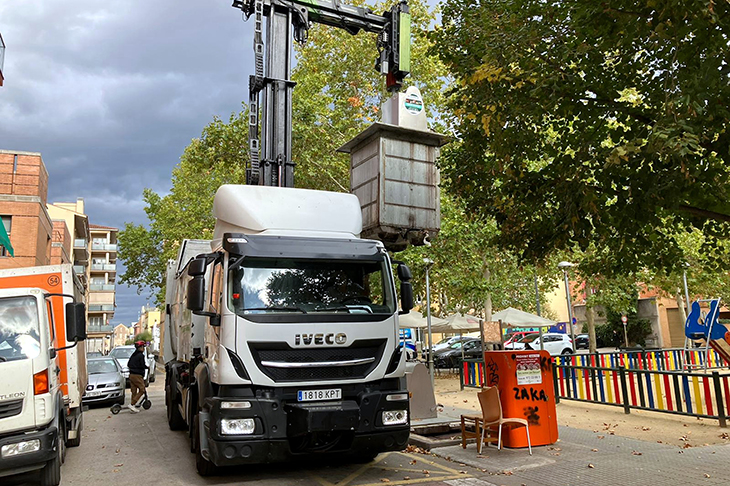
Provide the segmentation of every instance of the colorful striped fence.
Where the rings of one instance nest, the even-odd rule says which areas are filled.
[[[722,427],[726,426],[725,410],[730,410],[730,373],[721,374],[715,371],[710,374],[696,372],[668,371],[653,369],[626,368],[622,365],[614,366],[604,366],[598,363],[586,365],[561,364],[554,366],[556,385],[556,393],[560,399],[565,399],[619,406],[627,413],[632,409],[646,410],[698,417],[717,419]]]
[[[480,388],[486,386],[486,375],[484,367],[484,361],[480,359],[466,359],[461,363],[460,370],[460,381],[462,391],[465,387]]]
[[[704,348],[695,348],[691,349],[677,348],[670,349],[639,351],[633,351],[555,356],[555,362],[559,365],[584,366],[615,367],[622,366],[627,369],[665,371],[680,371],[686,368],[704,368],[707,361],[707,369],[715,369],[728,368],[728,363],[715,351],[711,348],[707,354]]]

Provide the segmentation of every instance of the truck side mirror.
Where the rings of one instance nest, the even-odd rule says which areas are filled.
[[[401,309],[400,314],[406,314],[412,309],[414,305],[412,284],[407,281],[402,281],[400,286],[401,302]]]
[[[205,305],[205,281],[203,275],[197,275],[188,283],[187,294],[187,308],[195,313],[204,311]]]
[[[190,261],[188,265],[188,275],[192,277],[196,277],[204,275],[206,271],[207,263],[206,258],[204,257],[202,258],[196,258]]]
[[[397,272],[399,280],[403,281],[408,282],[412,279],[412,274],[409,267],[408,266],[404,264],[400,264],[397,268]]]
[[[66,341],[73,342],[84,341],[86,337],[85,305],[82,303],[67,303],[65,307],[66,333]]]

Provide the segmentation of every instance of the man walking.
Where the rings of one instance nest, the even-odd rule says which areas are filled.
[[[145,386],[144,379],[145,373],[148,368],[144,352],[145,341],[137,341],[135,344],[135,350],[129,359],[128,363],[131,397],[131,401],[128,407],[132,412],[137,413],[140,411],[136,404],[145,393]]]

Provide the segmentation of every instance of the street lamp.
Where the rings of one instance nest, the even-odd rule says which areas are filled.
[[[427,333],[428,355],[428,367],[430,375],[432,387],[434,386],[434,365],[433,360],[432,337],[430,299],[430,293],[429,270],[434,265],[434,261],[425,257],[422,262],[426,265],[426,293],[427,315]]]
[[[573,320],[573,314],[570,293],[568,274],[568,269],[576,265],[567,261],[563,261],[558,264],[559,269],[563,270],[564,276],[566,296],[570,329],[572,342],[573,352],[577,351],[576,350],[575,345],[575,336]]]
[[[688,316],[690,312],[690,304],[688,291],[687,278],[686,270],[689,266],[689,264],[685,262],[684,264],[683,277],[683,282],[685,295],[685,299],[686,315]]]

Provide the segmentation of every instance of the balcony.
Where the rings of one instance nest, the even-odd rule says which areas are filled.
[[[92,242],[92,250],[95,251],[101,251],[116,252],[117,250],[117,245],[115,244],[106,244],[98,243],[94,242],[93,244]]]
[[[73,248],[74,260],[77,262],[87,262],[89,257],[88,245],[88,241],[84,239],[75,239],[73,244]]]
[[[114,291],[115,289],[115,285],[113,284],[93,284],[93,283],[89,285],[89,290],[92,291]]]
[[[113,332],[113,329],[111,325],[88,325],[87,328],[87,333],[109,333]]]
[[[92,262],[91,269],[93,271],[94,271],[116,272],[116,264],[93,264]]]
[[[112,312],[115,310],[115,306],[112,304],[89,304],[88,307],[88,311],[91,312]]]

